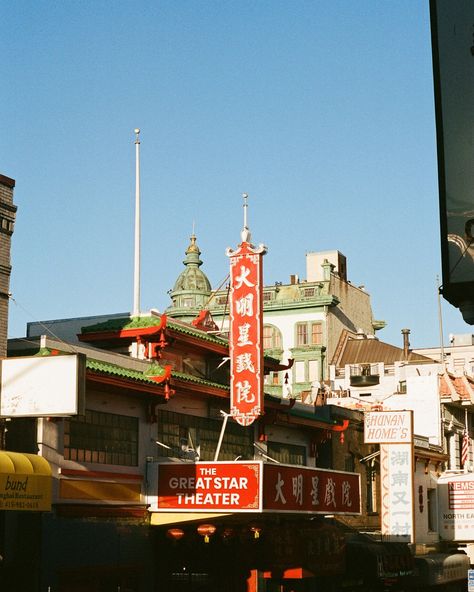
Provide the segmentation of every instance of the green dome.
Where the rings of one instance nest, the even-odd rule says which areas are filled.
[[[169,293],[172,300],[172,304],[166,311],[167,314],[176,318],[185,318],[197,315],[208,302],[211,292],[211,286],[206,274],[199,268],[202,264],[200,257],[201,252],[196,242],[196,236],[193,234],[190,238],[190,243],[185,253],[186,257],[183,261],[185,268],[178,277],[173,288]]]

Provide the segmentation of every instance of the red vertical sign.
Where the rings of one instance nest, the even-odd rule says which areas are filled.
[[[242,242],[235,252],[228,250],[227,254],[230,258],[230,279],[231,283],[230,304],[230,333],[229,340],[231,371],[231,395],[230,414],[241,425],[248,426],[262,413],[263,403],[263,358],[262,335],[263,330],[262,265],[262,258],[266,248],[261,246],[255,250],[248,242]]]

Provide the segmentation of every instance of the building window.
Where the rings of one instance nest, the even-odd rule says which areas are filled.
[[[345,455],[344,470],[348,472],[355,472],[355,458],[353,454],[349,453]]]
[[[322,323],[318,322],[311,322],[307,323],[296,323],[296,346],[317,345],[322,345],[323,339],[322,327]]]
[[[190,308],[194,306],[195,306],[195,298],[193,297],[185,297],[187,298],[183,298],[183,307],[187,307]]]
[[[307,323],[298,323],[297,326],[297,346],[307,345],[308,343],[308,327]]]
[[[305,382],[305,362],[303,361],[296,361],[294,365],[295,371],[295,382],[299,383],[304,382]]]
[[[285,444],[274,442],[268,442],[267,451],[268,456],[281,463],[294,465],[305,466],[306,464],[306,450],[305,446],[289,444]]]
[[[317,360],[309,360],[308,365],[309,377],[309,381],[311,382],[320,381],[319,364]]]
[[[368,514],[372,514],[377,513],[377,500],[376,479],[376,475],[375,462],[376,461],[372,460],[367,463],[366,468],[366,505]]]
[[[406,380],[401,380],[403,381],[399,381],[398,386],[397,392],[400,394],[407,394],[407,384]]]
[[[428,524],[428,530],[434,532],[438,531],[437,514],[437,505],[436,488],[428,488],[427,493],[427,502]]]
[[[180,457],[184,449],[191,448],[198,452],[200,460],[207,461],[213,460],[216,450],[222,426],[222,420],[187,415],[166,411],[159,411],[157,419],[158,441],[171,448],[160,447],[159,453],[161,456]],[[253,459],[254,452],[253,447],[253,431],[234,422],[229,421],[226,426],[218,460],[233,460],[238,457],[245,459]]]
[[[270,325],[264,325],[263,330],[263,345],[264,349],[280,349],[282,341],[281,338],[281,334],[278,328],[274,326]]]
[[[311,326],[311,344],[314,345],[321,345],[322,343],[322,324],[320,323],[312,323]]]
[[[69,418],[64,420],[64,458],[71,461],[128,466],[138,466],[138,437],[139,425],[138,418],[89,410],[84,415]]]

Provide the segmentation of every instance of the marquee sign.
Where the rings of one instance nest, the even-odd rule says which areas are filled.
[[[360,474],[343,472],[289,465],[275,465],[265,464],[264,469],[264,510],[287,512],[304,512],[322,514],[361,514],[360,486]]]
[[[205,512],[249,512],[261,510],[262,463],[258,461],[245,462],[240,460],[233,462],[201,462],[194,464],[161,463],[158,468],[158,487],[157,510]]]
[[[263,303],[262,258],[266,251],[262,245],[255,249],[250,243],[243,241],[235,251],[228,249],[227,254],[230,258],[230,325],[229,348],[231,374],[230,387],[231,391],[230,414],[240,425],[248,426],[262,413],[263,403],[263,349],[262,344],[263,322]]]
[[[361,514],[360,474],[280,464],[276,465],[264,464],[260,461],[236,461],[234,462],[199,462],[194,464],[168,463],[160,463],[158,467],[158,481],[157,502],[150,507],[150,511],[189,512],[274,512],[332,514]]]

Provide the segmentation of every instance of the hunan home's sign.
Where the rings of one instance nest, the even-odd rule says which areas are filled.
[[[382,443],[389,444],[394,444],[411,443],[413,440],[413,418],[412,411],[380,411],[366,412],[364,418],[364,442],[369,443],[378,444]]]
[[[354,473],[340,472],[289,465],[276,465],[264,464],[259,461],[238,461],[234,462],[199,462],[195,464],[161,463],[158,468],[158,489],[156,506],[152,505],[150,511],[233,512],[259,512],[266,511],[277,512],[333,514],[360,514],[360,476]]]

